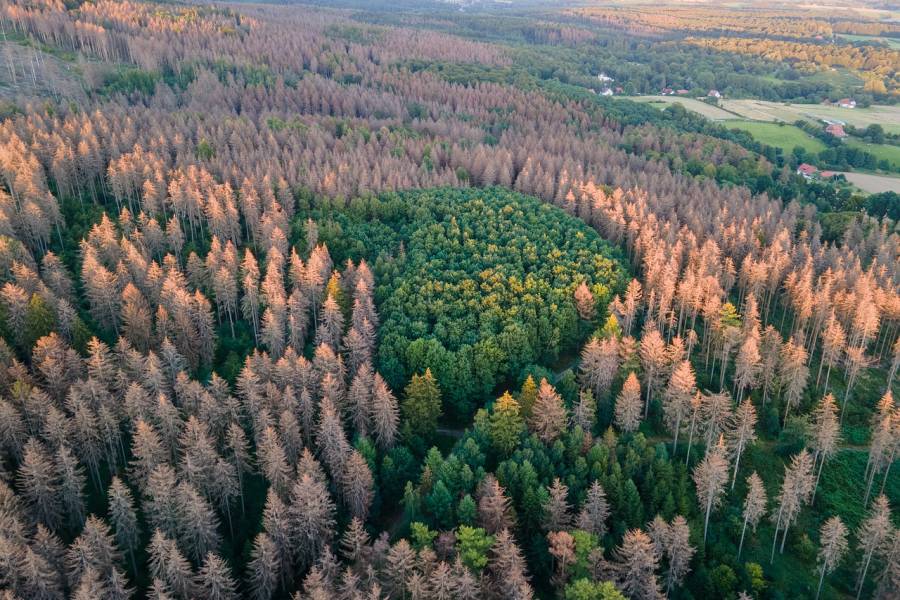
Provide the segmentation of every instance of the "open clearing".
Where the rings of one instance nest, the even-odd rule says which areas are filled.
[[[889,106],[881,105],[864,108],[846,109],[828,105],[814,104],[792,104],[753,100],[726,100],[719,100],[724,110],[732,112],[747,119],[761,121],[778,121],[790,123],[803,119],[808,120],[826,120],[838,121],[861,128],[874,123],[881,124],[887,132],[900,133],[900,106]]]
[[[795,147],[800,146],[808,152],[819,152],[827,148],[823,142],[808,135],[804,131],[793,125],[767,122],[740,120],[729,120],[722,122],[726,127],[739,129],[747,131],[758,141],[771,146],[782,149],[785,154],[791,153]]]
[[[687,109],[700,114],[712,120],[720,120],[733,119],[740,116],[696,99],[680,96],[635,96],[631,97],[620,97],[622,99],[651,104],[657,108],[663,109],[672,104],[681,104]]]
[[[842,172],[848,181],[864,191],[872,193],[878,193],[890,191],[900,193],[900,178],[877,175],[867,173],[851,172]]]

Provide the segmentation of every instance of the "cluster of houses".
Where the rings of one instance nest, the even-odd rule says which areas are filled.
[[[603,96],[611,96],[623,93],[623,88],[617,86],[613,88],[611,85],[615,80],[611,77],[602,72],[597,77],[600,83],[604,85],[599,94]],[[594,93],[597,93],[594,89]]]
[[[826,124],[825,128],[825,132],[838,139],[845,139],[848,135],[844,129],[845,123],[837,120],[823,119]],[[832,104],[840,108],[851,109],[856,108],[856,101],[851,98],[843,98]]]
[[[796,173],[808,180],[819,179],[824,180],[828,180],[834,177],[836,173],[832,171],[820,171],[814,166],[807,163],[803,163],[797,167]]]
[[[828,123],[825,128],[825,132],[836,138],[841,139],[846,138],[848,134],[844,131],[843,124],[837,123]]]
[[[686,89],[675,89],[668,87],[666,87],[661,90],[660,95],[665,96],[670,96],[677,95],[682,96],[687,95],[691,92]],[[716,89],[712,89],[707,93],[706,97],[709,98],[719,99],[724,96]]]

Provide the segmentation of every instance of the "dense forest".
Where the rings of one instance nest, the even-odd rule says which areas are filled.
[[[851,199],[826,182],[808,182],[795,173],[796,159],[675,107],[664,111],[598,97],[568,77],[564,58],[599,39],[546,25],[542,12],[513,18],[483,13],[424,24],[422,14],[246,4],[208,6],[126,1],[14,0],[0,6],[7,70],[30,84],[4,100],[0,138],[0,592],[6,599],[443,599],[895,598],[900,585],[900,406],[900,253],[895,194]],[[80,96],[63,93],[75,73]]]

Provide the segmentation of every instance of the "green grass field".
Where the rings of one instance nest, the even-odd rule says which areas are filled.
[[[759,142],[782,149],[786,155],[791,153],[795,147],[799,146],[810,152],[818,152],[826,149],[825,143],[810,136],[796,126],[765,122],[736,120],[726,120],[722,124],[729,128],[735,128],[747,131]]]
[[[700,114],[709,119],[717,121],[735,118],[737,115],[705,102],[692,98],[681,96],[622,96],[621,99],[647,103],[656,108],[662,110],[672,104],[681,104],[687,109]]]
[[[882,105],[875,105],[867,108],[845,109],[830,105],[814,104],[795,104],[746,99],[725,99],[720,102],[723,109],[735,113],[740,117],[753,120],[792,123],[798,120],[805,120],[813,122],[828,119],[842,122],[862,128],[874,123],[881,124],[887,133],[900,133],[900,106]]]
[[[848,34],[839,34],[838,37],[839,37],[852,42],[859,42],[882,43],[893,49],[900,49],[900,39],[884,37]]]
[[[900,146],[871,144],[852,138],[848,138],[843,142],[849,146],[864,150],[876,156],[880,160],[886,160],[892,163],[897,167],[900,167]]]

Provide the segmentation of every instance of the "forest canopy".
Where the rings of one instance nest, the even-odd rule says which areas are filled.
[[[499,382],[515,376],[532,363],[552,364],[561,353],[576,347],[601,321],[601,309],[590,320],[580,319],[573,291],[585,282],[599,310],[624,288],[626,270],[618,253],[592,229],[560,209],[527,196],[499,188],[482,189],[442,189],[388,193],[367,202],[365,209],[336,216],[340,238],[323,237],[338,256],[358,254],[374,263],[379,284],[376,292],[383,321],[380,331],[379,372],[397,389],[413,375],[431,367],[454,416],[468,416],[477,398],[487,398]]]

